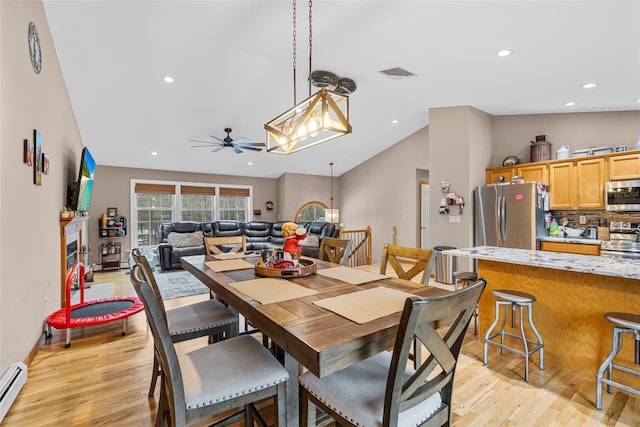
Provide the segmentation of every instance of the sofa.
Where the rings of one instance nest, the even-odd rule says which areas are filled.
[[[253,221],[247,222],[227,221],[203,222],[183,221],[164,223],[159,226],[157,238],[159,243],[157,251],[159,258],[161,270],[182,269],[180,257],[206,254],[203,239],[205,237],[238,236],[242,235],[246,236],[247,250],[257,250],[282,247],[284,240],[282,236],[282,226],[286,221],[271,222]],[[304,222],[297,225],[307,230],[307,241],[302,244],[302,256],[317,258],[318,254],[319,244],[324,237],[337,237],[339,231],[334,224],[326,222]],[[223,251],[228,251],[233,245],[223,246]]]

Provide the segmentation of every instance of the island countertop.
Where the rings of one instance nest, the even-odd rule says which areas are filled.
[[[554,252],[520,249],[485,246],[478,246],[468,248],[454,249],[442,251],[442,255],[448,255],[466,257],[482,260],[495,261],[513,264],[569,271],[640,280],[640,263],[636,260],[587,255]]]

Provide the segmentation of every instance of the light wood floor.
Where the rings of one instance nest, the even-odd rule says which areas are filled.
[[[72,347],[64,349],[64,332],[54,330],[54,335],[39,352],[28,371],[28,381],[3,422],[3,426],[142,426],[154,425],[157,398],[147,398],[152,364],[153,344],[144,313],[130,317],[126,336],[120,336],[120,323],[74,329],[72,335]],[[530,369],[530,383],[523,382],[523,359],[515,354],[499,355],[498,349],[490,348],[489,367],[482,365],[482,345],[470,326],[459,359],[453,394],[452,424],[456,426],[512,425],[535,426],[640,426],[640,397],[616,391],[611,395],[604,393],[603,411],[595,411],[595,378],[579,377],[547,367],[544,371],[538,371],[536,355]],[[128,277],[124,271],[95,274],[95,283],[114,282],[118,294],[129,294],[131,289]],[[206,338],[176,344],[178,351],[183,352],[206,344]],[[167,308],[200,300],[206,295],[166,301]],[[271,406],[268,402],[261,407],[268,421],[272,422]]]

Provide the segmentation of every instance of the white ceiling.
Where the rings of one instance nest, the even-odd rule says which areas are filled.
[[[293,106],[292,51],[292,1],[77,1],[44,0],[46,14],[84,144],[88,146],[99,165],[105,165],[276,178],[285,172],[329,175],[329,162],[335,162],[333,175],[338,176],[428,124],[428,108],[469,105],[494,115],[629,110],[640,110],[640,16],[640,1],[314,1],[313,6],[313,70],[328,70],[357,81],[358,89],[350,98],[352,134],[289,156],[264,152],[236,154],[228,149],[213,154],[206,148],[191,148],[188,139],[212,135],[224,137],[224,127],[233,127],[232,137],[244,136],[255,142],[265,142],[264,123]],[[302,0],[298,4],[297,42],[298,102],[308,95],[308,3]],[[399,66],[417,75],[400,81],[382,75],[379,71]],[[501,59],[494,54],[503,47],[515,50],[514,55]],[[587,82],[598,82],[598,88],[586,90],[580,85]],[[175,77],[172,85],[163,82],[164,75]],[[574,100],[577,105],[568,109],[563,103]],[[43,52],[43,70],[47,65],[47,53]]]

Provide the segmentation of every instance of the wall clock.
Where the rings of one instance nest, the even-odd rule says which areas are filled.
[[[41,71],[42,63],[41,49],[39,35],[36,26],[33,22],[29,22],[28,37],[29,51],[31,63],[34,71],[37,75]]]

